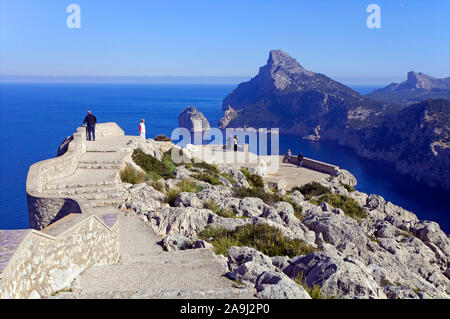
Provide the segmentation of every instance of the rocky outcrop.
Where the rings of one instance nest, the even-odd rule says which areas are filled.
[[[307,299],[317,295],[318,288],[322,297],[349,298],[403,299],[450,298],[450,240],[437,223],[418,220],[416,215],[374,194],[365,194],[342,185],[357,186],[357,181],[350,172],[342,171],[336,176],[320,181],[331,193],[351,197],[362,209],[368,217],[355,218],[349,217],[344,210],[323,202],[309,201],[297,190],[285,194],[287,202],[280,201],[269,204],[257,197],[234,198],[233,186],[213,185],[195,180],[186,168],[185,173],[177,175],[174,179],[158,181],[166,189],[176,189],[178,184],[186,178],[194,180],[202,189],[192,192],[180,192],[172,203],[173,207],[166,203],[167,195],[144,183],[137,185],[122,185],[128,195],[123,207],[135,211],[158,234],[164,236],[161,244],[165,250],[174,250],[204,248],[214,249],[209,239],[201,240],[198,235],[207,227],[222,228],[232,231],[241,226],[262,224],[278,228],[285,239],[300,240],[317,251],[305,255],[291,256],[267,256],[253,247],[229,247],[227,257],[217,256],[227,269],[226,276],[235,281],[256,289],[256,296],[260,298],[292,298]],[[236,180],[236,185],[248,185],[247,178],[230,166],[223,164],[218,167],[221,172],[231,174]],[[215,213],[216,209],[232,211],[235,217],[224,218]],[[211,202],[217,207],[212,210],[203,208],[206,202]],[[293,204],[303,209],[301,217],[294,212]]]
[[[444,78],[435,78],[420,72],[418,73],[411,71],[407,73],[407,80],[400,83],[393,83],[383,88],[378,89],[371,93],[366,95],[366,96],[381,102],[404,104],[406,105],[421,101],[428,99],[450,99],[450,77]]]
[[[204,131],[210,129],[210,125],[208,121],[204,115],[194,106],[189,106],[182,111],[178,117],[178,123],[180,128],[186,128],[191,131]]]

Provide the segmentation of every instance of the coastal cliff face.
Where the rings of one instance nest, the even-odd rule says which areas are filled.
[[[241,84],[224,99],[222,108],[226,112],[220,123],[221,127],[279,127],[281,133],[297,135],[316,140],[321,139],[335,141],[355,149],[358,155],[373,159],[379,159],[394,163],[398,170],[432,186],[450,190],[449,171],[449,145],[448,132],[450,125],[449,114],[449,100],[430,100],[408,107],[378,102],[359,94],[346,86],[323,75],[305,70],[296,60],[280,50],[271,51],[267,65],[261,68],[259,74],[248,82]],[[408,86],[428,87],[431,80],[422,75],[420,79],[411,74]]]

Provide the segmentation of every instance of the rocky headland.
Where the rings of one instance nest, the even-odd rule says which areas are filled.
[[[381,102],[390,103],[395,103],[403,105],[407,105],[429,99],[450,99],[450,77],[444,78],[435,78],[420,72],[409,71],[407,75],[407,80],[400,83],[393,83],[383,88],[378,89],[371,93],[366,95],[366,96]]]
[[[261,68],[258,74],[248,82],[242,83],[224,99],[222,108],[225,114],[219,124],[222,128],[231,127],[280,128],[280,133],[297,135],[313,141],[330,140],[352,147],[360,156],[394,163],[399,171],[431,186],[450,190],[449,169],[449,150],[450,104],[448,100],[431,99],[407,106],[385,101],[377,101],[370,96],[363,96],[348,87],[321,74],[308,71],[293,58],[281,50],[275,50],[270,52],[267,64]],[[436,81],[444,85],[447,81],[434,79],[416,73],[410,74],[408,82],[396,87],[401,91],[413,82],[425,90],[436,90],[428,87],[435,85]]]

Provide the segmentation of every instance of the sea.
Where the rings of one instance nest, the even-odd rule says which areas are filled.
[[[152,84],[102,84],[0,83],[0,173],[2,184],[0,188],[0,229],[25,229],[29,227],[25,185],[29,166],[36,162],[54,157],[61,142],[81,125],[88,110],[92,110],[99,122],[116,122],[129,135],[138,135],[138,126],[141,118],[146,118],[147,137],[154,137],[160,134],[171,136],[173,130],[178,126],[177,118],[180,112],[189,105],[195,105],[206,117],[212,126],[216,126],[222,115],[221,107],[223,98],[234,89],[236,85]],[[413,212],[422,220],[437,221],[446,233],[450,233],[450,192],[431,188],[397,172],[394,166],[383,162],[359,158],[352,149],[330,142],[311,142],[303,140],[299,136],[279,135],[280,155],[290,148],[294,154],[301,152],[307,157],[334,164],[353,173],[358,181],[357,190],[370,194],[378,194],[395,204]],[[352,86],[353,89],[363,94],[371,92],[378,87],[370,86]]]

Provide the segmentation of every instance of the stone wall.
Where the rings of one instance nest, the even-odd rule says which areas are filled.
[[[119,227],[117,217],[112,220],[108,220],[109,226],[102,220],[92,215],[79,220],[56,236],[32,230],[20,231],[0,231],[0,240],[5,240],[1,248],[11,248],[13,254],[4,268],[0,268],[0,298],[37,298],[46,297],[58,291],[69,288],[73,280],[82,272],[90,266],[96,264],[107,264],[119,262]],[[9,232],[22,232],[13,237]],[[10,238],[9,242],[4,238]],[[3,252],[4,256],[9,252]]]
[[[303,167],[318,171],[335,176],[337,175],[339,171],[339,167],[335,165],[330,164],[307,158],[305,157],[303,160],[302,165]],[[298,160],[297,156],[292,156],[289,162],[293,164],[298,165]],[[285,158],[282,160],[284,161],[287,159]]]
[[[81,213],[81,203],[75,203],[69,198],[63,198],[47,195],[42,193],[45,185],[53,181],[72,175],[78,167],[79,160],[86,152],[86,131],[85,127],[79,127],[72,137],[67,138],[63,143],[66,150],[65,152],[58,151],[59,157],[41,161],[32,165],[29,170],[26,183],[27,198],[30,226],[33,229],[40,230],[70,213]],[[96,137],[123,136],[125,132],[115,123],[101,123],[96,126]],[[82,213],[88,214],[87,210]]]

